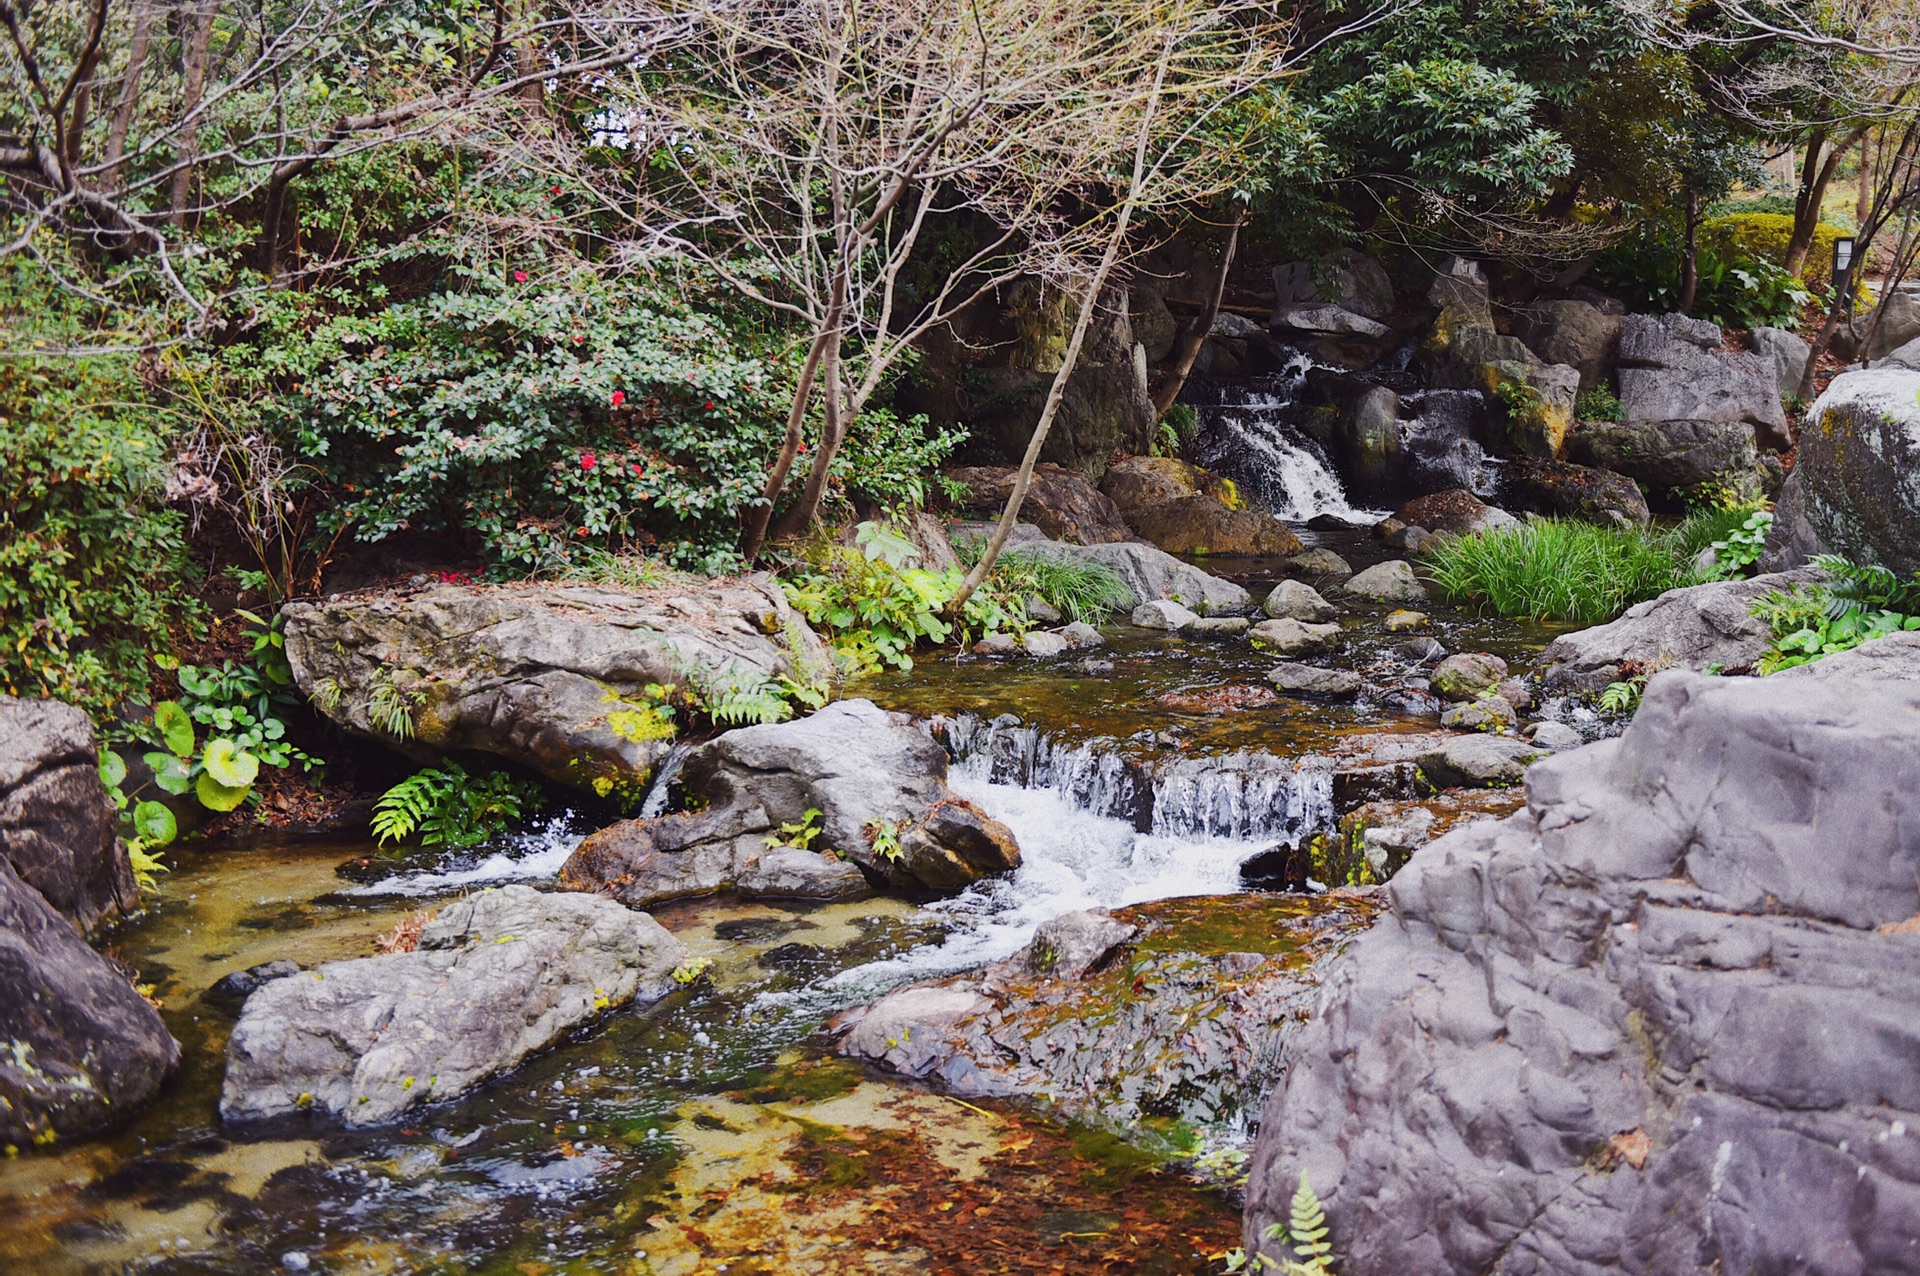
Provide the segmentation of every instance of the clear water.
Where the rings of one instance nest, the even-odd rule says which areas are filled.
[[[1284,521],[1302,523],[1323,515],[1357,525],[1377,522],[1385,512],[1357,508],[1350,503],[1344,484],[1321,445],[1296,428],[1291,409],[1311,360],[1296,354],[1283,373],[1260,377],[1195,383],[1184,397],[1199,416],[1198,459],[1203,466],[1235,479],[1251,496]]]

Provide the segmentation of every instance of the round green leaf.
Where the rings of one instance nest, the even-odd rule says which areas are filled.
[[[103,784],[110,790],[117,789],[126,778],[126,765],[124,759],[116,751],[101,749],[99,757],[99,771]]]
[[[133,814],[133,825],[137,836],[150,846],[165,846],[175,840],[178,832],[176,819],[172,811],[158,801],[144,800],[136,805]]]
[[[194,748],[194,730],[192,720],[185,709],[177,702],[169,700],[154,705],[153,722],[161,734],[163,745],[176,756],[183,758],[190,757]]]
[[[222,785],[209,774],[204,773],[199,776],[195,786],[196,795],[204,807],[219,812],[231,811],[242,803],[250,790],[250,785],[234,786]]]
[[[143,760],[153,770],[155,782],[163,791],[176,796],[188,793],[193,785],[189,764],[186,760],[168,753],[156,751],[143,754]]]
[[[239,748],[235,741],[220,736],[208,742],[202,760],[205,772],[222,786],[245,789],[253,783],[258,773],[259,762],[256,756]]]

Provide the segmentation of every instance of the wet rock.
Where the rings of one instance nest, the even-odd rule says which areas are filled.
[[[1319,880],[1360,884],[1386,884],[1408,862],[1416,849],[1463,825],[1490,818],[1503,818],[1524,807],[1524,797],[1520,790],[1455,790],[1431,798],[1372,801],[1349,811],[1339,821],[1337,837],[1324,853],[1327,862],[1320,869]]]
[[[1408,525],[1456,535],[1476,533],[1517,524],[1518,520],[1505,511],[1488,505],[1466,490],[1454,489],[1418,497],[1396,510],[1393,517]]]
[[[1908,631],[1873,640],[1847,651],[1823,657],[1811,663],[1780,671],[1773,678],[1804,679],[1860,678],[1904,680],[1920,680],[1920,632]]]
[[[1270,618],[1291,618],[1305,622],[1324,623],[1337,618],[1338,610],[1315,589],[1299,581],[1286,580],[1279,583],[1268,595],[1262,605],[1262,611]]]
[[[1281,692],[1298,695],[1312,695],[1347,698],[1358,694],[1364,684],[1360,675],[1349,670],[1337,670],[1296,663],[1284,663],[1269,672],[1268,677]]]
[[[1418,637],[1396,645],[1395,651],[1407,659],[1418,663],[1437,662],[1445,658],[1448,654],[1446,648],[1436,639],[1429,637]]]
[[[1453,704],[1441,713],[1440,722],[1443,727],[1459,730],[1488,732],[1498,734],[1512,733],[1518,726],[1518,715],[1513,706],[1505,699],[1496,695],[1490,695],[1477,700]]]
[[[1650,512],[1640,486],[1625,475],[1605,469],[1526,457],[1514,457],[1501,472],[1502,501],[1520,511],[1623,527],[1644,527],[1650,522]]]
[[[1024,605],[1024,609],[1028,619],[1040,624],[1059,624],[1065,617],[1056,607],[1037,596],[1026,598]]]
[[[1731,680],[1673,672],[1656,676],[1624,737],[1540,761],[1528,776],[1526,813],[1460,830],[1418,851],[1389,888],[1395,914],[1355,942],[1331,972],[1316,1018],[1285,1046],[1284,1079],[1269,1103],[1252,1163],[1245,1225],[1248,1249],[1279,1255],[1266,1237],[1305,1172],[1324,1202],[1344,1274],[1550,1271],[1565,1276],[1692,1271],[1902,1270],[1920,1242],[1920,1167],[1911,1150],[1920,1122],[1920,944],[1908,919],[1919,913],[1920,693],[1911,682]]]
[[[1274,266],[1272,273],[1277,308],[1284,308],[1328,304],[1382,324],[1393,315],[1395,300],[1391,281],[1384,267],[1372,257],[1350,252],[1313,262],[1293,261]],[[1275,325],[1282,322],[1276,311]]]
[[[1137,627],[1178,632],[1190,627],[1199,620],[1199,616],[1183,605],[1169,600],[1157,599],[1143,603],[1134,609],[1130,616],[1130,623]]]
[[[1497,688],[1497,694],[1517,711],[1524,712],[1533,706],[1534,698],[1526,682],[1522,678],[1514,677],[1503,680]]]
[[[1487,653],[1461,653],[1444,658],[1435,668],[1431,677],[1432,688],[1449,701],[1466,701],[1494,693],[1509,671],[1504,659]]]
[[[1318,576],[1350,576],[1354,571],[1344,558],[1330,550],[1322,548],[1314,548],[1287,558],[1289,568],[1307,575]]]
[[[8,858],[0,857],[0,1044],[0,1150],[9,1155],[60,1140],[83,1137],[127,1118],[154,1095],[179,1061],[179,1048],[154,1008],[135,990],[127,975],[87,945],[73,923],[19,876]],[[64,817],[85,828],[88,812]],[[59,828],[60,810],[44,807]],[[51,789],[41,789],[41,800],[50,800]]]
[[[1435,534],[1427,529],[1416,525],[1402,525],[1382,539],[1391,548],[1418,554]]]
[[[1037,974],[1069,979],[1080,977],[1103,964],[1114,952],[1132,941],[1139,932],[1139,927],[1116,920],[1106,910],[1083,910],[1062,914],[1040,924],[1022,956],[1028,969]]]
[[[302,966],[289,959],[278,959],[224,975],[204,995],[208,1001],[237,1011],[249,995],[267,982],[300,973]]]
[[[1560,722],[1548,720],[1532,724],[1526,731],[1527,738],[1537,746],[1555,751],[1581,747],[1585,742],[1584,737],[1572,727]]]
[[[1190,634],[1220,637],[1241,635],[1248,632],[1253,622],[1248,617],[1222,617],[1202,617],[1195,620],[1185,631]]]
[[[1584,465],[1608,470],[1653,487],[1684,487],[1706,482],[1756,474],[1757,455],[1751,426],[1738,422],[1720,422],[1685,419],[1585,423],[1568,441],[1569,459]]]
[[[1811,352],[1809,344],[1802,338],[1782,328],[1756,325],[1748,331],[1748,340],[1752,351],[1772,367],[1776,391],[1783,400],[1797,394]]]
[[[1334,431],[1333,448],[1341,464],[1342,471],[1356,491],[1380,491],[1395,481],[1404,463],[1399,396],[1389,387],[1373,386],[1354,398],[1340,414]]]
[[[1063,635],[1042,630],[1032,630],[1023,636],[1021,643],[1022,650],[1029,656],[1044,659],[1054,658],[1064,654],[1073,646]]]
[[[1243,614],[1251,607],[1251,598],[1243,587],[1198,569],[1149,544],[1121,543],[1085,547],[1055,546],[1043,551],[1105,564],[1119,576],[1130,594],[1129,606],[1160,599],[1175,601],[1202,615]]]
[[[1288,527],[1268,513],[1229,507],[1209,496],[1195,495],[1136,511],[1128,517],[1133,531],[1167,552],[1181,554],[1280,555],[1299,553],[1304,546]]]
[[[1114,661],[1101,659],[1088,659],[1081,662],[1081,669],[1091,676],[1102,677],[1109,675],[1115,670]]]
[[[242,1121],[320,1109],[355,1127],[391,1121],[418,1105],[459,1095],[512,1067],[614,1007],[656,1001],[676,987],[671,973],[686,961],[686,948],[652,918],[591,895],[541,892],[518,885],[482,891],[446,905],[424,929],[415,951],[325,964],[298,976],[267,982],[249,997],[229,1042],[221,1102],[223,1120]]]
[[[1920,372],[1891,368],[1847,372],[1836,377],[1808,412],[1806,427],[1801,431],[1794,474],[1804,519],[1826,547],[1855,561],[1881,564],[1904,576],[1920,572]]]
[[[1121,1125],[1156,1116],[1209,1125],[1246,1115],[1274,1081],[1272,1062],[1313,1002],[1320,968],[1353,929],[1380,908],[1372,895],[1345,893],[1335,897],[1257,896],[1171,900],[1114,913],[1114,924],[1141,928],[1134,953],[1078,974],[1034,972],[1026,953],[973,974],[899,990],[833,1020],[840,1052],[934,1084],[960,1097],[1021,1097],[1049,1102],[1065,1113]]]
[[[1075,649],[1085,649],[1101,647],[1107,645],[1107,641],[1101,632],[1086,622],[1076,621],[1065,626],[1056,632]]]
[[[1583,391],[1606,385],[1616,359],[1622,319],[1584,301],[1565,299],[1537,302],[1514,314],[1513,333],[1544,363],[1574,366],[1579,375],[1579,389]]]
[[[1431,784],[1442,788],[1461,787],[1508,787],[1519,783],[1525,775],[1528,764],[1545,753],[1544,749],[1507,736],[1472,734],[1450,737],[1419,755],[1418,765]]]
[[[1016,654],[1022,649],[1019,640],[1009,633],[1000,632],[987,635],[975,643],[970,650],[975,654],[986,656],[1011,656]]]
[[[1272,652],[1283,657],[1328,650],[1340,642],[1341,628],[1338,624],[1308,624],[1289,618],[1262,621],[1248,630],[1249,639],[1257,649]]]
[[[1266,687],[1241,684],[1229,684],[1204,690],[1168,693],[1156,698],[1155,703],[1171,712],[1187,714],[1218,714],[1269,707],[1279,701],[1274,691]]]
[[[1430,622],[1426,613],[1411,610],[1401,609],[1390,612],[1383,622],[1383,628],[1389,633],[1397,633],[1406,632],[1423,626]]]
[[[1390,516],[1373,524],[1370,530],[1373,537],[1377,540],[1384,542],[1405,529],[1408,525],[1396,518]]]
[[[1699,422],[1747,425],[1750,440],[1756,428],[1776,451],[1790,445],[1773,363],[1752,353],[1718,351],[1724,337],[1714,324],[1677,315],[1653,316],[1631,315],[1623,319],[1620,338],[1618,378],[1624,423]]]
[[[863,893],[870,888],[865,877],[855,865],[832,855],[790,846],[765,848],[738,874],[736,884],[740,894],[755,898],[844,899]]]
[[[1612,623],[1558,636],[1542,654],[1545,686],[1553,690],[1600,692],[1627,673],[1670,667],[1738,673],[1748,671],[1767,649],[1770,637],[1767,625],[1750,614],[1754,600],[1768,592],[1823,580],[1825,574],[1814,567],[1795,571],[1679,588],[1634,606]]]
[[[25,885],[37,891],[54,909],[88,933],[107,922],[138,911],[140,902],[125,849],[115,835],[116,816],[99,773],[99,744],[86,713],[64,702],[0,696],[0,853]]]
[[[1426,590],[1419,582],[1410,564],[1403,560],[1390,560],[1366,569],[1348,580],[1343,587],[1347,592],[1382,602],[1419,603],[1427,600]]]
[[[1197,495],[1210,497],[1232,509],[1244,509],[1245,505],[1236,485],[1230,480],[1175,458],[1144,456],[1127,456],[1111,462],[1100,482],[1100,490],[1110,498],[1125,517],[1154,507]]]
[[[804,684],[836,677],[831,654],[769,575],[697,582],[643,592],[582,585],[439,586],[416,594],[374,593],[321,603],[292,602],[284,609],[286,649],[299,688],[326,717],[355,734],[424,760],[452,750],[469,750],[508,759],[573,788],[632,794],[641,793],[671,742],[672,726],[652,715],[641,693],[648,683],[710,689],[718,679],[789,677]],[[389,712],[405,713],[411,734],[394,735],[382,723]]]
[[[1131,534],[1117,506],[1077,472],[1052,464],[1037,464],[1020,511],[1050,538],[1085,545],[1123,541]],[[947,471],[947,477],[967,489],[958,501],[964,509],[997,516],[1011,495],[1017,466],[962,466]]]
[[[817,809],[818,833],[807,849],[835,851],[873,880],[898,887],[946,892],[1019,865],[1019,851],[1011,832],[947,788],[947,752],[913,722],[859,699],[836,702],[800,720],[728,730],[690,755],[682,773],[684,786],[708,800],[704,811],[616,823],[586,838],[561,870],[560,882],[570,889],[600,891],[636,908],[683,895],[710,893],[752,879],[757,863],[770,848],[809,823],[808,811]],[[836,878],[852,888],[852,877],[835,868]]]

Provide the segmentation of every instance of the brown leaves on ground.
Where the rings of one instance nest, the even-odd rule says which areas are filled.
[[[1170,711],[1178,713],[1214,715],[1273,706],[1280,698],[1271,687],[1242,684],[1227,684],[1222,686],[1194,691],[1169,693],[1156,698],[1156,704]]]
[[[416,949],[423,930],[436,917],[437,909],[420,909],[398,920],[392,929],[376,938],[375,945],[379,953],[383,955],[412,952]]]
[[[1643,1168],[1652,1150],[1651,1138],[1640,1128],[1614,1134],[1600,1157],[1598,1168],[1607,1171],[1623,1161],[1637,1171]]]

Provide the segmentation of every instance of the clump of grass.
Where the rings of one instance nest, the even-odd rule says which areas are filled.
[[[619,553],[593,546],[578,546],[563,565],[549,573],[552,578],[565,583],[589,584],[641,591],[684,586],[699,579],[689,573],[678,570],[657,557],[636,553]]]
[[[1667,534],[1667,538],[1678,560],[1684,564],[1690,563],[1700,552],[1718,542],[1726,541],[1732,534],[1741,529],[1756,507],[1746,504],[1734,504],[1726,507],[1709,507],[1697,509]]]
[[[992,579],[996,587],[1018,598],[1038,597],[1072,620],[1096,624],[1131,600],[1131,594],[1118,574],[1103,563],[1058,554],[1016,550],[1003,554],[996,563]]]
[[[1520,524],[1470,536],[1449,538],[1427,554],[1427,572],[1449,596],[1476,601],[1505,616],[1563,620],[1592,624],[1609,621],[1630,606],[1690,581],[1690,555],[1682,556],[1679,531],[1624,529],[1556,519],[1531,518]]]

